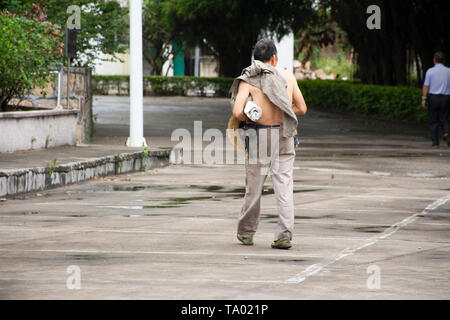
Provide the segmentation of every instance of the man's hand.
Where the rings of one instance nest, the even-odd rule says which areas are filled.
[[[426,99],[422,99],[421,105],[423,109],[426,109]]]

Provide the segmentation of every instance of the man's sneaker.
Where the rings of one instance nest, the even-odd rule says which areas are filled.
[[[252,246],[254,244],[253,241],[253,237],[249,236],[242,236],[238,234],[237,237],[238,240],[243,244],[247,246]]]
[[[292,247],[290,239],[279,239],[281,240],[274,241],[271,246],[274,249],[288,249]]]

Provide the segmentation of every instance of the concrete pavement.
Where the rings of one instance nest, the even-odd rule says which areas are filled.
[[[241,246],[235,238],[237,216],[240,210],[244,189],[244,171],[242,165],[177,165],[130,174],[106,177],[76,185],[8,198],[0,203],[0,298],[5,299],[450,299],[450,152],[447,147],[432,151],[424,128],[371,120],[361,117],[311,110],[307,117],[302,118],[301,147],[297,154],[294,173],[296,225],[292,250],[280,251],[271,249],[277,211],[270,179],[264,191],[260,225],[253,247]],[[203,128],[223,127],[229,114],[228,99],[147,98],[146,103],[146,136],[153,148],[173,145],[168,135],[175,128],[191,128],[193,120],[203,120]],[[120,121],[126,122],[125,100],[115,97],[114,112],[106,112],[112,97],[97,97],[94,113],[98,113],[96,144],[106,146],[122,140],[125,130]]]

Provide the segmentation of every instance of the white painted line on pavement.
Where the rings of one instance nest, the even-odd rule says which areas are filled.
[[[328,261],[311,265],[301,272],[285,281],[279,280],[221,280],[221,282],[230,283],[268,283],[283,284],[287,283],[292,284],[297,284],[303,282],[308,278],[320,272],[325,268],[348,256],[353,254],[362,249],[372,245],[379,241],[387,238],[403,227],[415,221],[420,216],[425,215],[443,205],[450,200],[450,194],[449,194],[441,198],[430,204],[421,212],[408,217],[398,223],[394,224],[388,228],[378,236],[373,237],[366,239],[362,245],[354,248],[347,248],[343,250],[334,258]]]
[[[357,247],[353,248],[347,248],[343,250],[335,257],[331,260],[316,264],[310,266],[301,272],[287,280],[288,283],[300,283],[304,281],[308,278],[320,272],[324,268],[329,266],[350,255],[352,255],[358,251],[374,244],[381,240],[388,238],[401,228],[406,226],[410,224],[416,220],[420,216],[427,215],[429,212],[434,210],[443,205],[450,200],[450,194],[445,196],[428,205],[422,212],[412,215],[397,223],[392,225],[379,235],[366,239],[363,244]]]

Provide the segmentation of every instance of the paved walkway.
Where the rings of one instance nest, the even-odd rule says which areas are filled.
[[[450,299],[450,229],[450,148],[432,150],[424,128],[397,125],[357,117],[311,110],[308,116],[302,119],[301,148],[297,154],[294,173],[296,224],[292,250],[280,251],[271,249],[277,213],[270,179],[264,191],[260,225],[253,247],[241,246],[235,238],[236,220],[241,206],[244,189],[244,171],[241,165],[170,166],[132,174],[107,177],[77,185],[9,198],[0,202],[0,299],[320,299]],[[173,145],[168,134],[174,129],[192,126],[192,120],[203,120],[203,128],[223,126],[229,114],[228,100],[224,99],[149,98],[145,100],[146,136],[153,148]],[[114,126],[117,120],[126,122],[126,99],[96,96],[95,111],[98,115],[97,135],[91,145],[114,146],[126,136],[126,125]],[[76,289],[78,270],[80,289]]]

